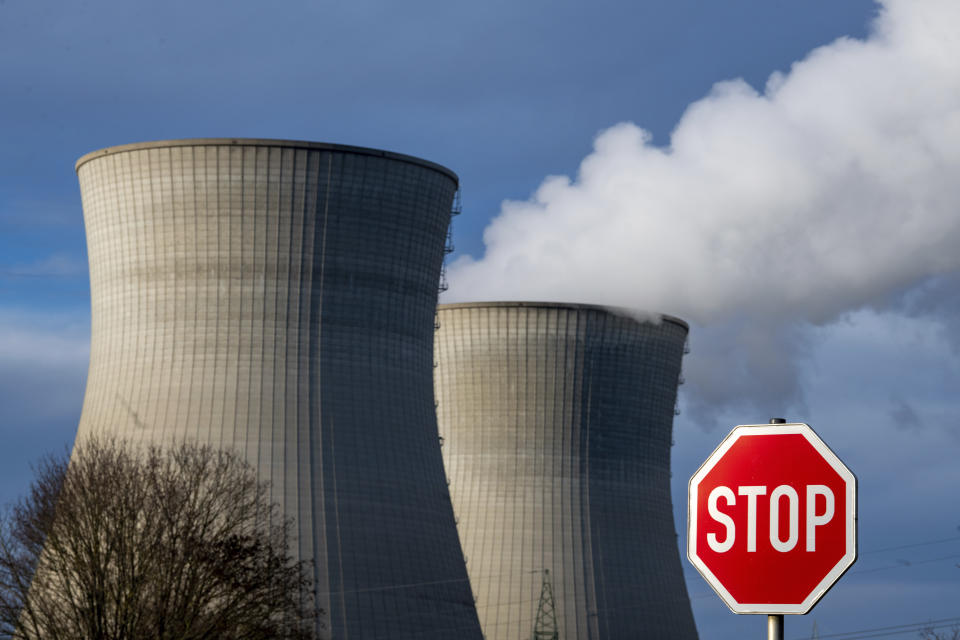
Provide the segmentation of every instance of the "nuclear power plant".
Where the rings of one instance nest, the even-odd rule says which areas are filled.
[[[697,639],[696,631],[682,573],[670,497],[670,447],[677,389],[688,326],[671,316],[639,321],[625,313],[587,305],[510,302],[439,305],[435,380],[443,454],[459,530],[485,639]]]
[[[614,640],[639,638],[697,640],[681,570],[669,490],[671,429],[687,325],[672,317],[635,320],[625,313],[587,305],[525,303],[436,304],[458,178],[451,170],[417,158],[373,149],[309,142],[245,139],[191,139],[123,145],[90,153],[77,161],[90,263],[92,318],[90,366],[77,440],[113,435],[133,444],[201,443],[239,451],[271,485],[272,497],[296,523],[296,557],[313,561],[318,638],[341,640],[407,639]]]
[[[189,440],[240,450],[273,486],[273,497],[297,523],[299,557],[315,560],[314,578],[320,610],[317,628],[322,638],[481,638],[481,634],[454,522],[438,439],[433,391],[432,347],[438,286],[457,175],[443,167],[411,157],[370,149],[304,142],[236,139],[195,139],[124,145],[87,154],[77,162],[87,237],[91,279],[92,325],[90,368],[77,439],[114,434],[133,442],[170,443]]]

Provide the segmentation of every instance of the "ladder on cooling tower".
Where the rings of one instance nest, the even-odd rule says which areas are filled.
[[[541,592],[534,627],[532,636],[532,640],[558,640],[559,636],[557,627],[555,610],[553,592],[548,569],[544,569],[543,574]]]

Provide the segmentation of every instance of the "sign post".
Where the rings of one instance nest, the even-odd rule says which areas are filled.
[[[768,614],[768,640],[784,640],[784,619],[783,614]],[[782,418],[773,418],[768,422],[771,424],[785,424],[786,420]]]
[[[766,425],[742,425],[735,427],[690,479],[688,495],[688,558],[731,610],[739,614],[768,614],[768,639],[783,640],[783,614],[806,614],[856,560],[857,546],[856,515],[856,478],[808,425],[775,419]]]

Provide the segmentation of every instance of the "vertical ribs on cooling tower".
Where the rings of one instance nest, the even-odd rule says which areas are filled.
[[[670,455],[672,423],[687,325],[670,316],[640,322],[622,313],[584,305],[533,303],[465,303],[439,306],[435,380],[443,450],[458,527],[485,637],[489,640],[532,638],[544,587],[544,576],[549,574],[558,638],[579,640],[696,639],[696,631],[682,573],[670,497]]]
[[[455,526],[438,443],[432,384],[432,347],[438,282],[457,177],[450,170],[419,159],[376,150],[317,143],[262,140],[202,139],[135,144],[96,151],[78,160],[91,275],[92,311],[91,360],[78,440],[97,434],[115,434],[134,442],[170,443],[187,439],[240,450],[272,484],[273,496],[297,522],[298,557],[316,559],[314,576],[322,613],[317,625],[326,639],[481,637]]]

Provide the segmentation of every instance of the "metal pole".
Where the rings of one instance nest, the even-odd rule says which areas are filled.
[[[768,640],[783,640],[784,634],[784,616],[781,614],[768,615]]]
[[[783,640],[784,634],[784,618],[782,614],[773,614],[768,616],[768,640]],[[782,418],[771,418],[769,421],[770,424],[785,424],[786,420]]]

